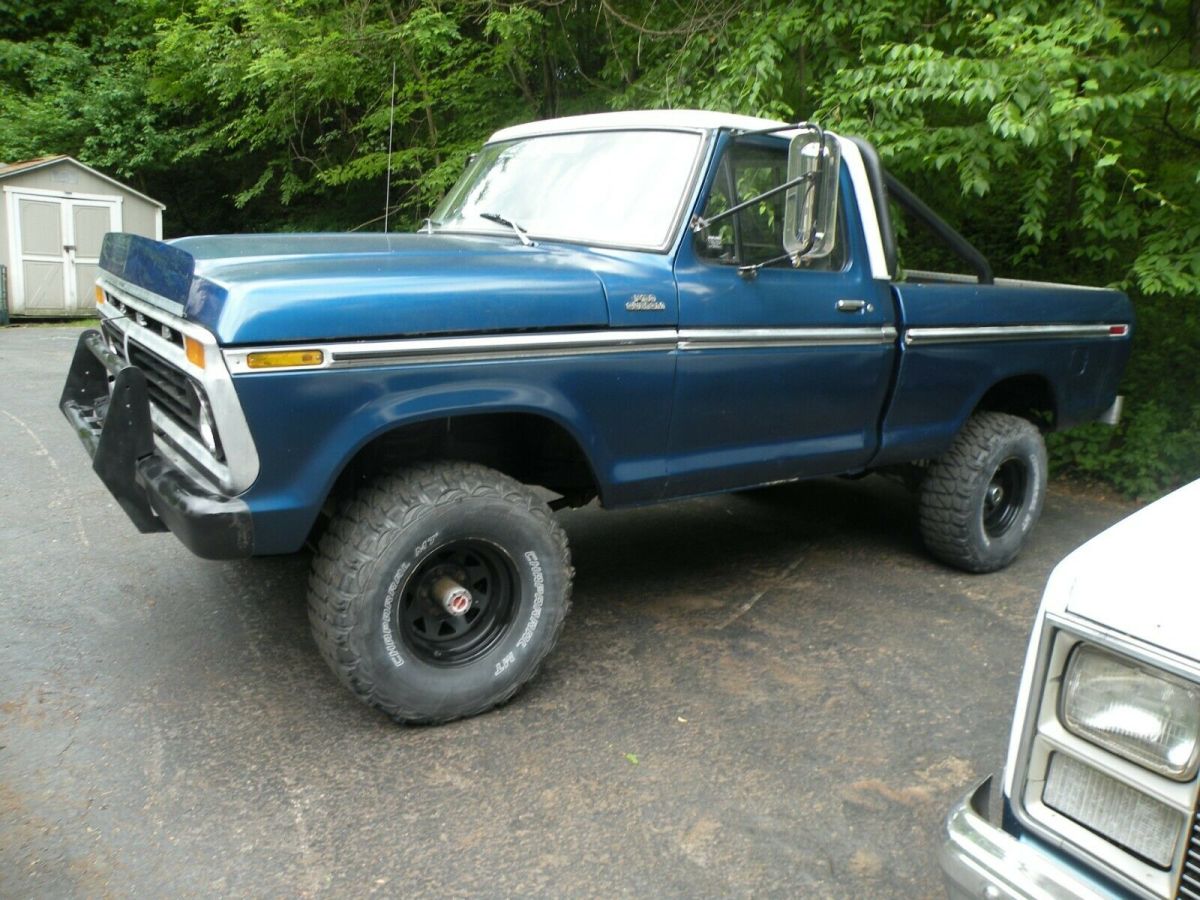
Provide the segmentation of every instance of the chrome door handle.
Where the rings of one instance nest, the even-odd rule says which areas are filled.
[[[859,312],[869,307],[866,301],[857,299],[839,299],[836,303],[836,309],[841,312],[852,313]]]

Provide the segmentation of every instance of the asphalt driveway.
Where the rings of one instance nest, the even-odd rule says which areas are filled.
[[[304,600],[307,559],[297,557],[222,563],[196,560],[169,535],[139,536],[101,485],[56,404],[78,329],[39,327],[0,331],[0,897],[284,896],[928,896],[942,893],[935,852],[945,811],[970,785],[1001,764],[1026,641],[1042,587],[1056,560],[1132,508],[1096,495],[1053,488],[1030,549],[1005,573],[969,577],[933,563],[920,548],[912,499],[883,479],[820,482],[622,513],[588,509],[563,515],[577,570],[575,604],[562,640],[536,681],[503,710],[440,728],[401,728],[352,700],[324,667],[308,634]]]

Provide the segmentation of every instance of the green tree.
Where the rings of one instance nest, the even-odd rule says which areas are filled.
[[[390,169],[390,227],[412,228],[427,214],[489,132],[500,126],[539,117],[635,107],[701,107],[823,123],[873,139],[890,166],[989,255],[998,273],[1121,286],[1134,295],[1140,319],[1125,389],[1132,402],[1120,429],[1084,428],[1056,438],[1051,448],[1059,466],[1147,496],[1200,473],[1200,11],[1200,0],[1073,4],[1024,0],[1011,4],[949,0],[869,0],[853,9],[831,0],[724,0],[693,4],[655,0],[100,0],[51,0],[33,5],[0,0],[0,160],[64,152],[115,174],[168,204],[168,232],[381,228]],[[903,247],[907,265],[938,259],[913,239]]]

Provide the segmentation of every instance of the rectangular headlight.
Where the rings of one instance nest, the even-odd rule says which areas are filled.
[[[1148,769],[1176,780],[1186,781],[1195,775],[1200,754],[1200,689],[1159,670],[1155,670],[1086,644],[1081,644],[1074,651],[1068,664],[1061,695],[1059,718],[1068,730]]]
[[[1112,842],[1165,869],[1170,869],[1185,819],[1181,813],[1082,762],[1061,753],[1055,753],[1051,757],[1043,794],[1045,804]]]

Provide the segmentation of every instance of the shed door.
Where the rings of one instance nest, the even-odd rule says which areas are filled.
[[[74,309],[80,311],[94,310],[95,306],[94,285],[99,272],[99,261],[101,246],[106,233],[120,229],[117,204],[74,200],[69,202],[70,229],[68,246],[72,272],[67,277],[73,281]]]
[[[13,191],[9,198],[12,205],[13,262],[11,280],[13,313],[29,315],[73,315],[93,310],[95,305],[92,286],[98,273],[100,249],[105,233],[120,229],[120,198],[85,198]]]

